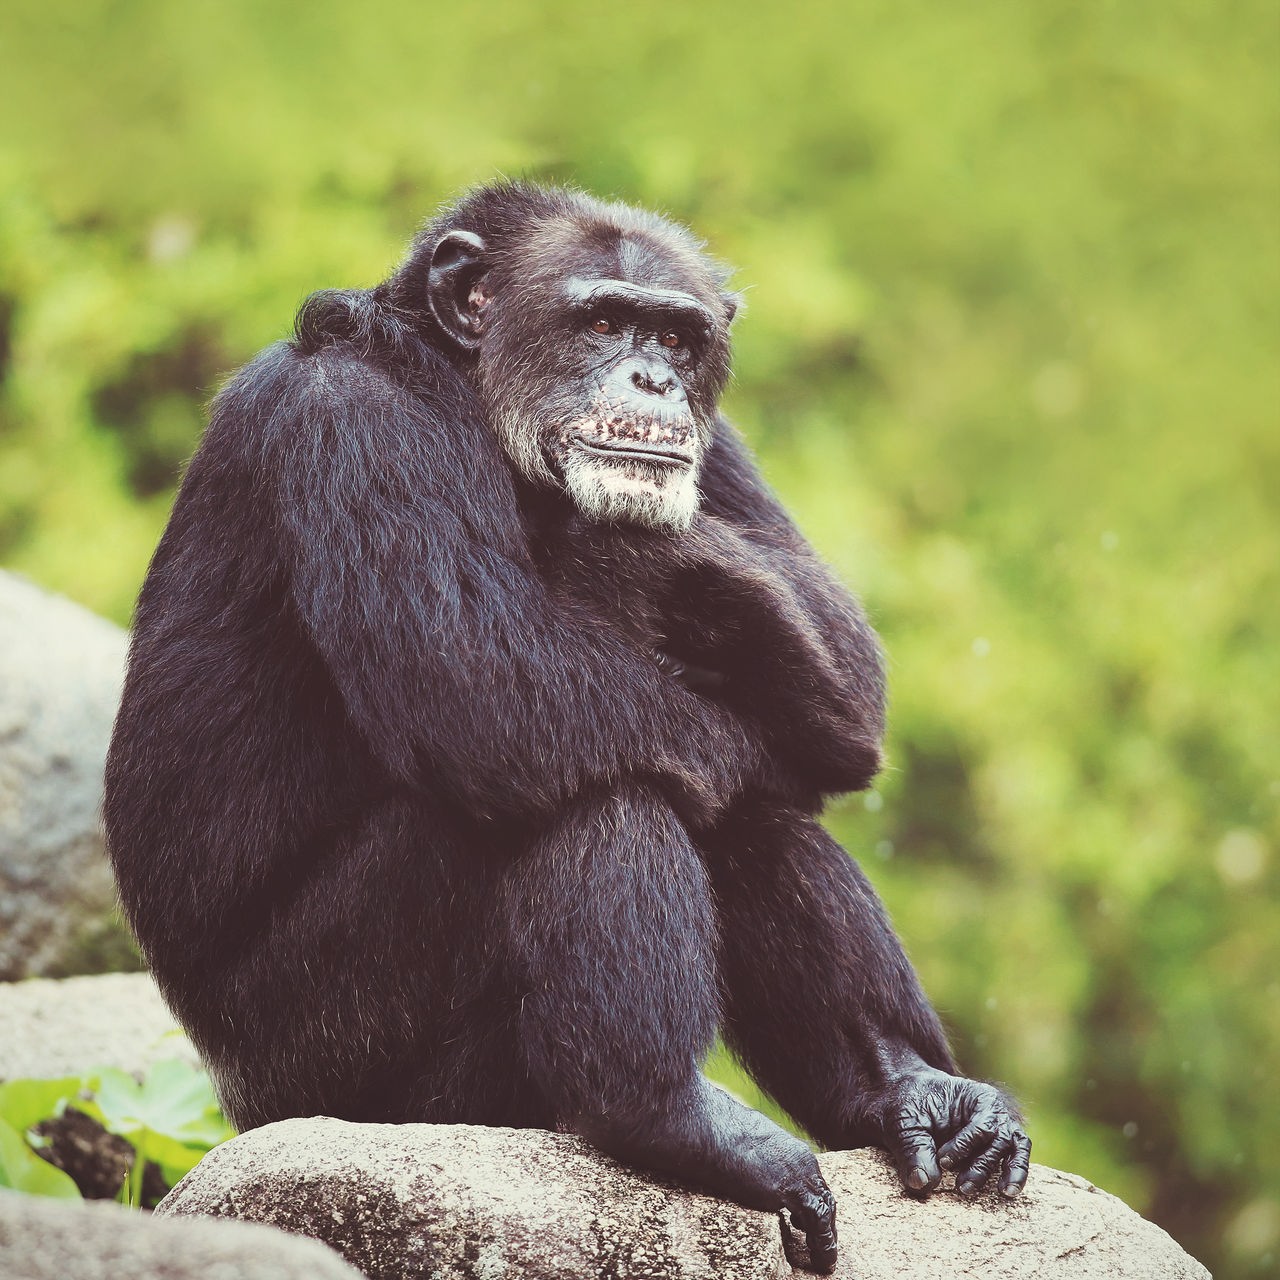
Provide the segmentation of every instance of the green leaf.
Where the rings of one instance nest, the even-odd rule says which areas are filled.
[[[69,1176],[34,1153],[24,1140],[21,1133],[5,1120],[0,1120],[0,1186],[28,1194],[67,1199],[81,1199],[80,1192]]]
[[[103,1125],[108,1131],[130,1139],[145,1127],[140,1115],[144,1108],[141,1086],[127,1073],[116,1068],[104,1068],[93,1073],[89,1080],[91,1099],[80,1106],[82,1110]]]
[[[16,1079],[0,1085],[0,1119],[5,1121],[21,1134],[39,1122],[59,1115],[67,1102],[75,1097],[82,1085],[79,1076],[47,1080],[33,1079]]]
[[[133,1140],[144,1131],[184,1145],[211,1147],[235,1134],[221,1114],[209,1080],[205,1074],[177,1060],[164,1060],[154,1064],[146,1080],[140,1086],[128,1073],[108,1067],[95,1073],[91,1085],[95,1097],[85,1108],[111,1132]],[[149,1141],[143,1138],[142,1145],[149,1150]]]
[[[203,1144],[184,1145],[161,1135],[148,1134],[146,1142],[146,1158],[160,1167],[165,1184],[171,1187],[194,1168],[208,1152],[209,1148]]]

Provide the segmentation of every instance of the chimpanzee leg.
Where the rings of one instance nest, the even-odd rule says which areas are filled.
[[[712,1041],[719,1013],[714,914],[703,862],[665,800],[635,785],[607,795],[584,797],[512,865],[500,888],[499,916],[522,999],[519,1033],[530,1077],[554,1104],[562,1121],[620,1160],[665,1172],[698,1187],[760,1209],[789,1208],[796,1225],[807,1233],[816,1266],[835,1263],[834,1203],[810,1151],[767,1119],[706,1082],[698,1068]]]
[[[882,1039],[903,1041],[930,1065],[952,1073],[956,1069],[941,1027],[875,893],[856,863],[811,816],[779,804],[759,802],[741,806],[703,843],[721,923],[721,969],[726,1009],[725,1036],[763,1087],[818,1141],[830,1149],[865,1144],[852,1110],[858,1095],[882,1083]]]

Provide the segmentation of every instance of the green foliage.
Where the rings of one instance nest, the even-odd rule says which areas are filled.
[[[207,1074],[177,1060],[159,1060],[141,1083],[124,1071],[107,1067],[80,1076],[51,1080],[21,1079],[0,1084],[0,1185],[32,1194],[78,1198],[80,1193],[66,1174],[35,1154],[42,1141],[30,1132],[38,1123],[61,1115],[68,1105],[97,1121],[108,1132],[127,1140],[135,1153],[120,1199],[137,1207],[142,1201],[143,1176],[149,1163],[158,1167],[166,1185],[171,1186],[192,1169],[211,1148],[235,1135],[221,1114]]]
[[[80,1192],[68,1175],[39,1157],[28,1143],[27,1131],[42,1120],[58,1115],[80,1087],[76,1077],[53,1080],[17,1080],[0,1084],[0,1186],[30,1194],[69,1199],[80,1199]]]
[[[1027,1101],[1038,1157],[1116,1189],[1226,1277],[1267,1274],[1280,1251],[1280,1112],[1270,1100],[1280,1061],[1280,779],[1272,744],[1280,705],[1278,463],[1280,21],[1265,2],[921,1],[621,8],[576,0],[467,6],[100,3],[18,0],[8,7],[0,75],[0,561],[124,620],[217,379],[286,329],[297,303],[312,288],[375,282],[395,260],[416,221],[466,184],[508,171],[563,179],[666,209],[697,226],[748,286],[731,407],[810,536],[864,594],[893,660],[892,764],[878,792],[839,805],[830,823],[874,875],[970,1069],[1005,1080]]]
[[[67,1102],[75,1098],[81,1087],[81,1080],[77,1076],[53,1079],[21,1079],[8,1081],[0,1085],[0,1117],[20,1133],[24,1133],[41,1121],[61,1114]]]
[[[29,1146],[22,1133],[4,1120],[0,1120],[0,1187],[29,1194],[68,1199],[80,1199],[80,1194],[75,1184],[67,1174],[40,1158]]]
[[[88,1101],[76,1105],[110,1132],[128,1140],[136,1153],[126,1199],[131,1203],[140,1204],[142,1174],[148,1162],[158,1166],[166,1183],[171,1186],[194,1167],[208,1150],[235,1135],[220,1111],[207,1075],[177,1060],[157,1061],[141,1084],[126,1072],[108,1068],[92,1074],[85,1082],[91,1096]]]
[[[144,966],[136,944],[118,910],[114,908],[100,917],[87,919],[75,935],[69,938],[57,962],[45,969],[45,976],[62,977],[85,974],[141,971]]]

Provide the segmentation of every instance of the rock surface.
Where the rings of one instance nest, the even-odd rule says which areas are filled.
[[[116,911],[114,885],[104,853],[99,821],[104,760],[123,675],[128,638],[121,629],[66,600],[46,594],[19,577],[0,571],[0,979],[91,971],[127,965],[130,953]]]
[[[7,1280],[224,1280],[360,1280],[358,1273],[321,1244],[264,1227],[230,1222],[162,1220],[111,1204],[48,1200],[0,1190],[0,1276]]]
[[[358,1125],[327,1118],[284,1121],[243,1135],[213,1151],[161,1201],[156,1213],[244,1217],[324,1240],[373,1280],[418,1276],[445,1278],[588,1277],[719,1280],[771,1280],[791,1272],[784,1264],[777,1219],[640,1178],[592,1151],[575,1137],[536,1131],[433,1125]]]
[[[141,1076],[156,1059],[177,1058],[195,1065],[198,1057],[161,998],[152,978],[144,973],[83,976],[63,980],[37,979],[0,985],[0,1081],[18,1078],[51,1078],[83,1074],[92,1068],[114,1066]]]
[[[835,1276],[852,1280],[904,1280],[908,1277],[991,1280],[1210,1280],[1209,1272],[1189,1255],[1165,1232],[1083,1178],[1033,1163],[1025,1192],[1012,1202],[990,1189],[971,1201],[945,1189],[920,1202],[905,1193],[888,1159],[875,1151],[826,1153],[818,1158],[839,1203],[841,1262]]]
[[[431,1125],[357,1125],[326,1118],[286,1121],[245,1134],[210,1153],[165,1199],[156,1212],[165,1215],[208,1214],[266,1222],[326,1241],[373,1280],[427,1274],[440,1280],[572,1277],[589,1280],[775,1280],[793,1275],[783,1254],[778,1218],[673,1188],[626,1170],[570,1136],[542,1132]],[[840,1201],[841,1277],[862,1280],[956,1277],[1056,1280],[1206,1280],[1208,1274],[1163,1232],[1082,1179],[1036,1165],[1024,1196],[1011,1204],[992,1191],[970,1202],[946,1190],[921,1203],[905,1194],[883,1155],[859,1151],[825,1154],[821,1163]]]

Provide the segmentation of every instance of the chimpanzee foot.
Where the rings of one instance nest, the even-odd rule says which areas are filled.
[[[581,1118],[574,1127],[596,1146],[626,1163],[664,1173],[690,1186],[752,1208],[775,1211],[787,1210],[791,1229],[804,1233],[810,1269],[825,1274],[833,1270],[837,1260],[835,1201],[810,1148],[762,1115],[702,1078],[691,1092],[661,1113],[620,1124],[615,1119]],[[784,1221],[784,1245],[789,1261],[799,1256]]]

